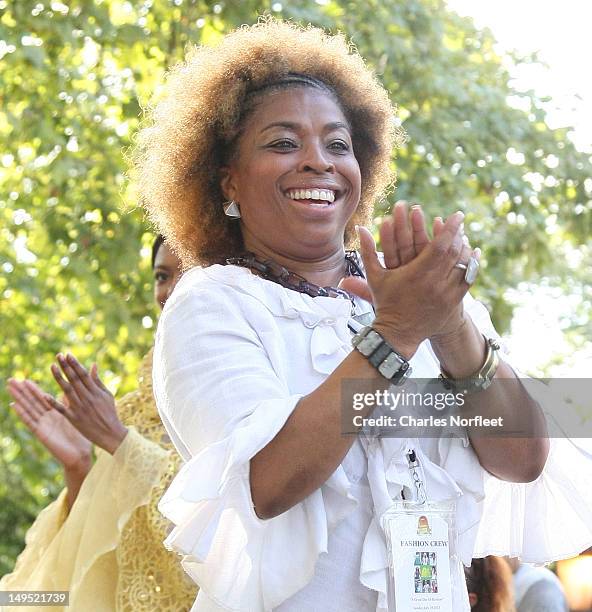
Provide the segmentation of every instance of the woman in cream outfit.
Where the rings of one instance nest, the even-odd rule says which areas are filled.
[[[63,414],[65,408],[29,381],[10,381],[9,388],[14,397],[16,413],[65,468],[67,486],[55,501],[42,511],[26,535],[26,547],[19,557],[13,572],[0,580],[0,590],[69,590],[69,606],[50,608],[78,612],[151,612],[155,610],[177,612],[190,609],[197,590],[184,574],[175,557],[163,547],[162,540],[170,528],[169,522],[157,512],[156,505],[180,464],[155,409],[151,380],[152,354],[151,350],[142,362],[137,389],[116,402],[102,384],[94,367],[89,376],[72,356],[58,358],[63,377],[54,365],[53,372],[62,386],[70,409]],[[156,302],[162,307],[180,276],[179,262],[159,236],[153,252]],[[92,465],[90,453],[92,440],[96,445],[96,462]],[[4,610],[39,610],[39,607],[8,607]],[[80,380],[85,380],[86,390],[79,387]]]

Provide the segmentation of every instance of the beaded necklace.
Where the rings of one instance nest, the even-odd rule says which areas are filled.
[[[328,286],[322,287],[310,282],[303,277],[287,269],[271,259],[261,259],[251,252],[247,252],[240,256],[225,259],[226,264],[244,267],[255,271],[267,280],[277,283],[287,288],[315,297],[331,297],[348,299],[352,304],[352,315],[354,314],[355,308],[354,296],[342,289]],[[365,278],[358,260],[357,251],[346,251],[345,256],[346,268],[346,274]]]

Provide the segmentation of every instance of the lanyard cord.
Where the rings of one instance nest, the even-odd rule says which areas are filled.
[[[410,449],[407,453],[407,458],[409,469],[415,485],[417,493],[417,499],[419,504],[425,504],[427,501],[427,495],[425,486],[421,472],[421,466],[414,449]]]

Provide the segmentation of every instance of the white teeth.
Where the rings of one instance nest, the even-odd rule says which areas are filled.
[[[297,200],[308,199],[319,200],[331,203],[335,201],[335,193],[333,190],[325,189],[294,189],[289,191],[285,194],[291,199]]]

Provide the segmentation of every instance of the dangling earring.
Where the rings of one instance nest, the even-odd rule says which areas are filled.
[[[240,209],[238,203],[233,200],[227,202],[223,204],[224,214],[233,219],[237,219],[241,217]]]

